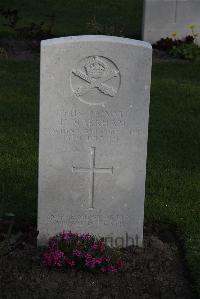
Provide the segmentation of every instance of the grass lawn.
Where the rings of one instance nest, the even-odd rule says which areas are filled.
[[[168,223],[177,226],[177,234],[184,243],[184,248],[189,266],[196,283],[196,288],[200,290],[200,206],[199,202],[200,192],[200,172],[199,168],[200,148],[200,87],[199,83],[200,77],[200,66],[186,63],[163,63],[154,65],[153,70],[150,115],[149,140],[147,172],[145,218],[147,222]],[[0,198],[5,200],[5,210],[15,213],[19,221],[36,221],[37,191],[38,136],[39,65],[28,62],[22,62],[0,61],[0,103],[1,107],[0,114],[0,142],[1,146],[0,157]]]
[[[200,87],[200,65],[186,64],[165,63],[155,65],[153,70],[151,100],[148,155],[147,172],[145,217],[147,222],[169,223],[177,227],[177,234],[184,244],[184,249],[186,253],[187,261],[194,277],[197,281],[197,287],[200,293],[200,202],[200,170],[199,166],[200,158]]]
[[[53,12],[56,16],[55,25],[53,32],[56,36],[87,34],[92,33],[87,24],[95,17],[96,21],[101,24],[106,25],[108,34],[120,35],[118,34],[123,28],[123,36],[139,38],[141,34],[142,6],[143,0],[67,0],[37,0],[33,1],[27,0],[6,0],[4,4],[2,3],[0,7],[13,9],[17,9],[21,18],[18,25],[21,27],[29,23],[34,22],[38,24],[42,21],[47,20],[46,16],[51,15]],[[1,35],[5,35],[8,33],[7,28],[1,25],[6,22],[0,17],[0,29]],[[116,27],[113,32],[112,26]]]

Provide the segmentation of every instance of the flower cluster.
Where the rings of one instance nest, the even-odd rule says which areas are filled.
[[[170,53],[170,52],[173,48],[177,48],[182,46],[184,45],[188,45],[195,44],[195,40],[194,36],[190,35],[188,35],[183,39],[179,39],[177,38],[177,34],[176,32],[172,32],[171,36],[172,37],[162,38],[154,44],[153,43],[153,48],[156,49],[168,52]]]
[[[195,32],[195,25],[192,24],[187,26],[191,33],[184,38],[181,39],[179,38],[177,32],[173,32],[171,33],[171,37],[163,38],[162,38],[154,44],[153,43],[153,48],[167,52],[170,55],[174,57],[190,60],[200,60],[200,48],[197,43],[198,33]]]
[[[63,231],[63,232],[49,239],[47,251],[43,254],[42,258],[42,262],[44,266],[49,267],[55,267],[59,268],[64,267],[70,268],[74,267],[86,270],[97,270],[103,272],[103,273],[108,272],[117,272],[123,267],[123,263],[119,256],[119,252],[115,249],[112,249],[106,245],[102,239],[98,240],[94,236],[87,234],[79,234],[70,232]]]

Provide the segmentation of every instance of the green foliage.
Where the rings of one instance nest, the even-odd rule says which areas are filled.
[[[95,15],[88,23],[88,33],[91,34],[103,35],[118,36],[124,36],[125,29],[124,26],[120,28],[118,25],[115,25],[111,23],[110,24],[106,23],[107,24],[102,24],[98,22],[97,21]]]
[[[90,28],[88,28],[88,23],[91,22],[91,18],[94,17],[99,24],[108,24],[109,27],[113,26],[120,30],[124,27],[124,35],[127,37],[141,38],[141,34],[142,12],[143,0],[64,0],[58,0],[60,1],[50,0],[41,1],[37,0],[36,1],[24,0],[6,0],[4,6],[12,10],[16,9],[19,11],[20,17],[18,21],[18,27],[25,27],[32,23],[39,24],[45,20],[47,15],[55,14],[56,16],[55,25],[53,29],[53,35],[58,36],[89,34]],[[2,25],[5,21],[3,18],[0,22],[0,34],[6,36],[9,34],[13,34],[11,29]]]
[[[200,48],[197,44],[193,43],[188,43],[190,44],[184,43],[179,46],[174,46],[170,52],[169,53],[173,56],[177,58],[181,58],[186,60],[195,61],[200,61]]]
[[[7,26],[13,29],[15,29],[17,24],[20,19],[18,15],[18,10],[16,9],[5,9],[1,8],[0,11],[0,16],[4,18],[4,21],[3,26]]]
[[[148,153],[146,195],[145,214],[146,222],[169,223],[177,227],[177,234],[183,245],[181,247],[184,251],[189,268],[193,278],[196,282],[196,286],[200,293],[200,258],[199,254],[200,248],[200,206],[199,202],[200,192],[200,171],[199,166],[200,154],[200,100],[200,88],[199,84],[200,78],[200,63],[182,63],[162,63],[154,65],[153,70],[151,94]]]
[[[1,105],[0,114],[0,142],[1,146],[0,155],[0,199],[4,199],[4,212],[12,211],[19,220],[27,222],[26,219],[30,222],[35,219],[37,203],[37,166],[38,146],[37,142],[38,138],[38,102],[39,66],[29,63],[23,63],[0,60],[0,101]]]
[[[8,56],[7,51],[3,48],[5,47],[0,47],[0,58],[6,58],[7,60]]]
[[[19,17],[19,13],[18,10],[14,9],[15,10],[7,9],[0,9],[0,16],[1,16],[6,20],[3,24],[3,26],[10,29],[13,34],[14,35],[18,38],[27,39],[33,39],[39,41],[43,39],[45,39],[53,37],[52,33],[55,21],[55,15],[53,14],[49,16],[45,16],[49,19],[48,20],[47,22],[41,22],[37,24],[33,22],[29,23],[27,26],[21,27],[18,22],[23,18]]]
[[[6,234],[4,230],[1,234],[1,230],[0,231],[0,241],[2,241],[2,240],[3,235],[5,239],[8,240],[9,240],[10,236],[11,236],[13,227],[14,225],[15,215],[12,213],[11,212],[7,213],[5,211],[5,199],[6,198],[2,197],[0,203],[0,228],[2,228],[3,225],[6,225],[7,231],[7,233]]]

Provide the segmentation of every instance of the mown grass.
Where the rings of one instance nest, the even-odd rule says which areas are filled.
[[[39,74],[38,66],[30,63],[23,63],[1,62],[0,73],[0,143],[1,147],[0,154],[0,200],[5,200],[5,210],[14,212],[18,218],[33,220],[36,215],[37,181],[38,131],[38,93],[39,87],[38,82]]]
[[[150,115],[149,138],[146,193],[146,222],[152,222],[169,223],[176,226],[179,239],[183,241],[188,263],[192,271],[193,277],[197,282],[197,288],[200,292],[200,188],[200,170],[199,166],[200,158],[200,87],[200,65],[167,63],[155,65],[153,69],[152,91]]]
[[[42,21],[47,21],[47,16],[55,13],[55,24],[53,32],[56,36],[75,35],[91,33],[91,29],[89,29],[88,25],[94,17],[98,23],[105,25],[109,28],[114,25],[115,29],[115,36],[123,29],[122,35],[129,37],[140,38],[141,34],[142,10],[143,0],[64,0],[60,0],[56,1],[52,0],[37,0],[33,1],[23,0],[4,0],[0,6],[1,7],[13,9],[17,9],[21,18],[19,21],[18,26],[23,26],[29,23],[34,22],[38,24]],[[1,24],[5,23],[4,19],[0,17],[0,31],[2,36],[10,33],[8,29]],[[107,28],[108,33],[109,35],[109,30]]]
[[[179,238],[183,241],[187,259],[192,275],[196,282],[196,288],[200,291],[200,200],[200,171],[199,167],[200,155],[200,84],[200,65],[185,63],[163,63],[154,65],[152,76],[152,83],[150,116],[147,173],[145,215],[145,222],[150,223],[154,222],[171,224],[176,227]],[[38,144],[38,129],[39,65],[29,62],[22,62],[0,61],[0,143],[1,147],[0,156],[0,197],[5,200],[5,210],[15,213],[18,220],[31,222],[36,220],[37,194]]]

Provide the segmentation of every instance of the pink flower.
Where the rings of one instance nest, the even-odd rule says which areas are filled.
[[[89,257],[91,258],[87,258],[85,261],[85,265],[90,268],[92,269],[96,267],[96,266],[101,264],[103,260],[102,258],[97,258]]]
[[[111,258],[109,257],[105,257],[104,260],[105,262],[109,263],[111,260]]]
[[[75,261],[73,260],[71,260],[67,258],[65,258],[65,263],[67,266],[74,267],[75,265]]]
[[[92,259],[92,255],[87,253],[83,255],[85,256],[84,257],[87,259]]]
[[[95,264],[99,264],[98,265],[102,263],[103,259],[104,258],[95,258]]]
[[[80,237],[82,240],[89,241],[92,239],[92,236],[88,234],[81,234]]]
[[[117,268],[111,265],[108,269],[108,272],[112,272],[116,273],[117,272]]]
[[[93,260],[87,260],[86,259],[85,264],[88,268],[93,269],[95,268],[95,264]]]
[[[56,237],[52,237],[51,239],[50,237],[48,244],[50,249],[53,250],[57,249],[58,247],[58,239]]]
[[[97,250],[98,248],[98,244],[94,243],[91,247],[92,250]]]
[[[103,272],[107,272],[106,269],[106,267],[101,267],[101,271]]]
[[[80,250],[76,249],[73,250],[73,255],[78,257],[82,257],[83,255]]]
[[[116,273],[118,271],[117,268],[113,267],[115,266],[109,265],[111,266],[106,266],[101,268],[101,271],[104,272],[111,272]]]
[[[91,247],[92,250],[99,250],[101,254],[104,250],[105,252],[105,244],[101,241],[97,242],[99,243],[93,243],[93,245]]]
[[[72,239],[78,236],[78,234],[72,233],[70,230],[69,232],[63,231],[60,235],[61,239],[65,241],[71,240]]]
[[[100,242],[99,247],[99,249],[101,253],[105,251],[105,244],[102,242]]]
[[[64,231],[54,237],[49,239],[49,244],[47,252],[43,254],[42,261],[45,266],[50,267],[72,267],[79,266],[85,269],[97,269],[103,272],[116,272],[122,268],[123,262],[120,260],[113,264],[112,263],[113,258],[111,252],[111,256],[106,256],[106,252],[102,254],[106,249],[106,246],[102,239],[100,240],[95,239],[92,235],[86,234],[81,234],[73,233],[70,231]]]
[[[116,268],[119,269],[120,269],[124,266],[124,262],[120,260],[116,263]]]
[[[63,265],[64,257],[64,253],[62,251],[58,250],[54,251],[48,253],[45,253],[43,256],[43,261],[44,265],[49,267],[52,266],[56,266],[61,267]]]

